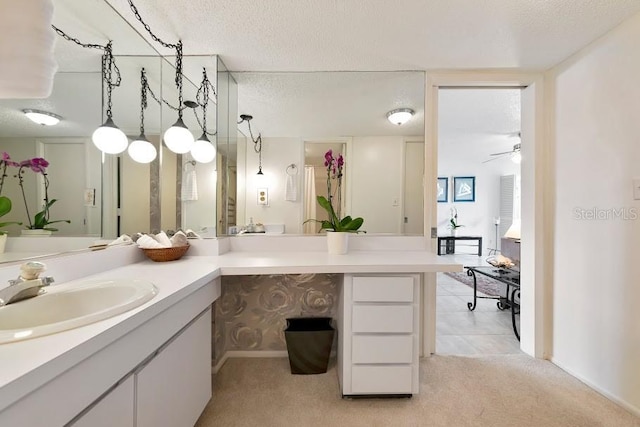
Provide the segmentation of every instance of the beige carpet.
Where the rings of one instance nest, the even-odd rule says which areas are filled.
[[[502,355],[477,357],[449,356],[434,356],[421,361],[421,393],[409,399],[373,399],[359,400],[341,399],[335,367],[330,367],[328,374],[303,376],[290,374],[287,359],[229,359],[214,379],[213,398],[198,422],[196,427],[225,426],[454,426],[533,426],[538,427],[555,426],[570,427],[609,426],[613,427],[640,426],[640,419],[603,397],[549,362],[534,359],[524,355]]]

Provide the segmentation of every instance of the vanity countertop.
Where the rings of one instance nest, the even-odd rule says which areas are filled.
[[[408,272],[417,273],[462,271],[462,266],[431,253],[424,251],[353,251],[343,255],[330,255],[326,251],[278,252],[263,252],[229,252],[215,258],[222,275],[278,274],[333,273],[387,273]]]
[[[146,260],[118,267],[76,280],[134,278],[147,280],[155,284],[159,290],[158,295],[150,301],[135,309],[102,321],[67,331],[33,339],[0,345],[0,365],[4,366],[0,373],[0,411],[93,354],[131,331],[214,279],[222,275],[331,273],[381,273],[455,271],[462,271],[462,265],[446,261],[427,251],[355,251],[345,255],[330,255],[325,252],[261,252],[239,251],[216,256],[189,256],[175,262],[159,263]]]

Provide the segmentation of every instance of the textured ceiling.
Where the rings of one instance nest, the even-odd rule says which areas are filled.
[[[272,0],[266,1],[244,0],[133,0],[139,12],[159,37],[170,43],[182,38],[186,54],[219,54],[231,71],[403,70],[493,68],[510,68],[547,69],[558,63],[640,10],[640,2],[636,0],[403,0],[392,1],[372,0]],[[106,0],[139,31],[144,31],[133,15],[126,0]]]

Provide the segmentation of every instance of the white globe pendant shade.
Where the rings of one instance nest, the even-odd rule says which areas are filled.
[[[179,154],[183,154],[190,151],[195,141],[192,134],[185,125],[181,117],[179,118],[174,125],[165,131],[164,136],[164,141],[167,147],[173,152]]]
[[[511,160],[513,163],[520,164],[522,160],[522,156],[520,152],[518,151],[517,151],[513,153],[511,157]]]
[[[213,161],[216,157],[216,149],[204,133],[198,140],[196,140],[190,152],[193,159],[200,163],[209,163]]]
[[[387,113],[387,117],[390,122],[399,126],[405,123],[411,119],[414,113],[414,111],[408,108],[402,108],[400,109],[393,110]]]
[[[127,149],[128,143],[128,139],[122,130],[121,130],[116,126],[111,118],[108,118],[105,123],[93,132],[92,136],[92,140],[95,146],[103,152],[109,154],[118,154],[123,152]]]
[[[144,164],[152,162],[157,157],[157,151],[155,147],[149,142],[144,134],[141,134],[138,138],[131,143],[128,148],[128,154],[135,162]]]

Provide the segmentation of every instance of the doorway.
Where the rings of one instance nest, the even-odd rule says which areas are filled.
[[[552,280],[553,234],[547,224],[551,223],[551,213],[545,209],[544,201],[548,193],[543,165],[547,149],[545,135],[543,74],[539,73],[501,72],[473,72],[442,73],[436,72],[427,74],[425,106],[426,114],[425,131],[425,176],[429,185],[425,187],[425,235],[431,235],[431,251],[437,253],[437,209],[436,196],[438,141],[438,112],[439,106],[438,93],[440,88],[486,88],[521,87],[522,162],[521,167],[522,184],[521,259],[521,288],[526,297],[521,302],[520,349],[533,357],[545,358],[550,356],[552,326],[550,313],[552,309],[550,286]],[[425,305],[436,308],[436,274],[428,274],[425,279],[426,286],[424,300]],[[424,352],[435,353],[435,337],[424,335]]]
[[[517,156],[520,145],[521,115],[521,88],[451,88],[441,87],[438,92],[438,181],[442,189],[437,201],[437,232],[439,237],[448,239],[446,251],[442,250],[443,256],[469,267],[493,267],[487,262],[490,251],[492,257],[500,256],[501,228],[509,229],[520,209],[519,198],[514,196],[515,183],[521,172]],[[504,304],[498,306],[496,298],[507,296],[507,285],[476,273],[478,298],[473,297],[473,277],[463,273],[438,274],[436,353],[441,354],[475,355],[520,353],[520,346],[512,327],[510,310],[505,310]],[[505,186],[504,182],[511,182],[511,186]],[[514,256],[519,260],[519,252]]]

